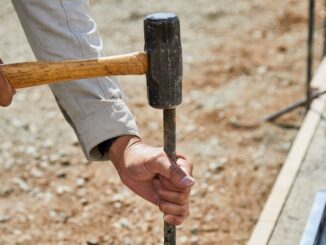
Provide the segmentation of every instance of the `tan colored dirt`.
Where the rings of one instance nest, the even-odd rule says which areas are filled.
[[[161,11],[177,12],[181,20],[185,70],[184,79],[184,102],[178,109],[178,150],[191,156],[195,165],[194,175],[197,181],[191,196],[191,216],[185,224],[177,229],[178,244],[213,244],[226,245],[245,244],[259,216],[261,209],[294,138],[303,117],[303,110],[297,110],[277,121],[281,126],[260,122],[264,116],[304,96],[306,32],[306,1],[292,0],[219,1],[215,0],[163,1],[97,0],[92,2],[92,13],[98,24],[103,38],[106,54],[119,54],[143,49],[142,18],[150,13]],[[73,133],[61,115],[48,88],[45,86],[18,91],[12,107],[0,110],[1,129],[0,134],[0,244],[158,244],[162,242],[162,216],[156,208],[135,196],[121,184],[110,162],[88,163],[84,158]],[[127,101],[136,117],[145,141],[157,145],[162,145],[161,112],[147,106],[145,78],[127,77],[123,80]],[[5,62],[32,61],[33,57],[9,0],[4,0],[0,10],[1,23],[0,32],[0,56]],[[316,53],[320,55],[322,6],[317,5],[318,26]]]

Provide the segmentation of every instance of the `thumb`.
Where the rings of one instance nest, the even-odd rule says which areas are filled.
[[[174,162],[165,154],[161,157],[155,161],[151,164],[152,171],[157,174],[161,175],[168,179],[174,184],[179,187],[184,188],[186,188],[192,186],[195,182],[194,178],[193,178],[188,174],[179,166]]]

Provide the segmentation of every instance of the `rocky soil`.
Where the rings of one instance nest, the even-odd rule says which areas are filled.
[[[298,110],[281,118],[274,124],[261,122],[263,117],[304,96],[305,73],[307,1],[291,0],[220,1],[214,0],[164,1],[96,0],[91,2],[92,14],[99,26],[107,54],[119,54],[143,49],[142,18],[150,13],[165,11],[176,12],[181,18],[184,58],[184,102],[178,109],[178,150],[189,155],[194,160],[196,184],[191,195],[191,216],[185,224],[178,228],[178,244],[215,244],[226,245],[245,244],[249,237],[279,170],[282,165],[303,118],[303,110]],[[49,90],[46,86],[18,91],[11,108],[0,108],[0,244],[90,244],[162,244],[162,216],[156,208],[135,196],[121,184],[110,162],[87,162],[83,156],[75,136],[61,115]],[[136,116],[145,142],[156,145],[162,145],[162,112],[150,108],[147,103],[144,77],[123,77],[122,79],[128,104]],[[0,10],[1,23],[0,32],[0,56],[7,63],[34,59],[10,2],[4,0]],[[321,50],[323,9],[320,0],[317,4],[316,66],[319,62]]]

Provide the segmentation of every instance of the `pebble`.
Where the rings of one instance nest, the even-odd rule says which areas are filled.
[[[46,160],[44,160],[40,162],[40,167],[45,169],[48,168],[49,164]]]
[[[52,148],[50,147],[54,146],[54,144],[53,140],[49,139],[45,140],[45,142],[43,143],[43,147],[46,148]]]
[[[84,186],[85,182],[86,182],[84,178],[79,178],[76,180],[76,184],[79,188],[80,187]]]
[[[119,221],[118,221],[114,223],[113,224],[112,226],[118,229],[125,228],[129,230],[130,228],[130,223],[128,219],[126,218],[120,218]]]
[[[90,238],[92,239],[87,240],[86,244],[89,245],[99,245],[99,243],[98,239],[94,238]]]
[[[49,212],[49,216],[53,218],[57,221],[65,221],[71,216],[66,213],[67,212],[60,211],[50,210]]]
[[[189,240],[187,236],[181,236],[179,239],[181,243],[187,243]]]
[[[58,195],[62,195],[62,194],[71,192],[71,190],[72,192],[71,187],[63,185],[59,186],[56,187],[56,192]]]
[[[116,209],[120,209],[122,206],[121,202],[115,202],[113,205],[114,208]]]
[[[210,222],[214,220],[214,215],[210,214],[207,214],[204,218],[204,219],[206,222]]]
[[[21,190],[26,192],[30,190],[30,189],[27,183],[22,179],[18,177],[14,177],[12,180],[13,183],[18,185],[18,186]]]
[[[31,175],[35,177],[39,178],[43,177],[43,172],[37,168],[35,167],[33,167],[30,172],[31,172]]]
[[[10,220],[10,217],[6,215],[0,215],[0,223],[4,223]]]
[[[81,205],[85,206],[89,204],[89,201],[85,198],[84,198],[80,199],[80,201]]]
[[[199,226],[195,225],[193,227],[192,225],[190,232],[193,234],[197,234],[199,231]]]
[[[1,187],[0,190],[0,197],[6,197],[10,195],[13,191],[13,190],[12,188],[8,186],[3,186],[5,187]]]
[[[60,160],[61,156],[58,154],[51,154],[49,158],[49,161],[52,163],[54,163]]]
[[[124,200],[123,199],[123,195],[118,193],[119,194],[114,194],[112,197],[112,201],[115,202]]]
[[[153,221],[154,219],[153,214],[150,212],[146,212],[144,215],[145,220],[148,221]]]
[[[197,236],[192,236],[190,240],[190,243],[193,244],[198,244],[199,242],[199,237]]]
[[[66,177],[66,173],[64,171],[60,171],[56,174],[57,178],[65,178]]]
[[[126,218],[121,218],[119,222],[120,222],[121,226],[125,228],[130,229],[130,223],[128,219]]]

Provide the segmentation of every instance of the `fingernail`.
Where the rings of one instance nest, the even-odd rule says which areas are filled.
[[[190,176],[186,176],[182,178],[180,182],[182,185],[186,186],[190,186],[194,184],[195,180]]]

